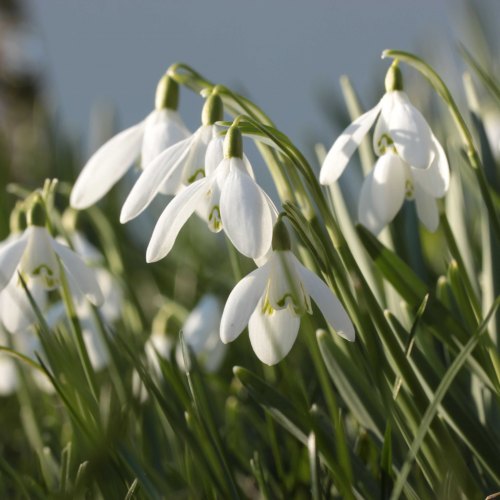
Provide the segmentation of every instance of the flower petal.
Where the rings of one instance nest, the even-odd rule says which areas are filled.
[[[19,380],[17,372],[17,367],[15,362],[12,357],[4,353],[0,353],[0,396],[6,396],[11,394],[15,392],[19,384]]]
[[[439,223],[439,213],[436,200],[429,194],[425,191],[417,184],[415,184],[415,199],[418,218],[431,233],[437,230]]]
[[[26,231],[21,237],[11,241],[0,248],[0,291],[4,289],[10,281],[21,260],[27,244],[28,234]]]
[[[426,169],[411,168],[411,172],[414,180],[425,191],[434,198],[440,198],[444,196],[449,189],[450,177],[450,171],[447,158],[443,148],[437,139],[433,135],[432,139],[433,143],[433,159],[431,165]]]
[[[17,333],[24,330],[36,321],[37,317],[26,292],[22,286],[18,281],[18,277],[14,275],[10,282],[0,294],[0,320],[8,331],[12,333]],[[47,302],[47,297],[46,292],[43,286],[36,282],[29,283],[29,291],[38,307],[43,310]]]
[[[360,144],[366,134],[373,124],[382,107],[380,101],[376,106],[359,117],[350,125],[341,134],[334,143],[326,156],[321,168],[320,175],[320,183],[324,185],[331,184],[337,180],[341,175],[355,150]]]
[[[400,209],[405,199],[405,188],[407,176],[407,167],[397,155],[390,152],[380,156],[375,165],[371,185],[371,199],[373,204],[373,208],[378,218],[384,225],[390,222],[395,216]]]
[[[250,317],[264,293],[267,282],[268,274],[268,265],[256,269],[240,281],[232,290],[226,302],[221,319],[220,332],[220,337],[223,343],[231,342],[239,336],[248,323]]]
[[[358,218],[360,223],[376,235],[381,231],[385,224],[378,216],[374,208],[372,193],[373,175],[375,170],[372,170],[365,178],[360,191],[358,210]]]
[[[204,296],[188,316],[182,328],[185,342],[191,346],[196,354],[202,351],[212,332],[217,331],[217,339],[221,316],[221,309],[219,301],[214,295],[209,294]]]
[[[299,273],[305,289],[316,304],[325,318],[338,334],[347,340],[351,341],[355,341],[355,332],[353,324],[339,299],[333,293],[327,285],[316,275],[297,261],[296,267]]]
[[[172,183],[178,186],[182,172],[183,164],[189,153],[190,148],[196,139],[195,134],[175,144],[164,151],[160,154],[144,169],[131,190],[122,208],[120,216],[120,222],[125,223],[136,217],[149,205],[160,190],[164,182],[170,179]]]
[[[85,295],[92,304],[99,306],[104,302],[103,296],[93,269],[87,267],[79,255],[66,246],[52,239],[52,245],[54,250],[60,258],[65,269],[71,276],[78,287]]]
[[[190,132],[185,126],[178,112],[170,109],[154,110],[146,119],[141,152],[141,163],[143,168],[147,166],[162,152],[166,149],[189,136]]]
[[[280,310],[272,310],[271,313],[263,312],[264,303],[261,301],[250,318],[248,327],[250,340],[253,349],[259,360],[268,365],[274,365],[283,359],[290,351],[296,339],[300,323],[300,317],[293,314],[289,308]]]
[[[143,137],[145,123],[144,121],[123,131],[113,137],[98,149],[87,162],[76,181],[70,196],[70,205],[76,209],[84,209],[95,203],[107,193],[111,188],[126,172],[131,165],[139,156]]]
[[[146,256],[146,261],[149,263],[159,260],[167,255],[173,246],[180,230],[187,220],[192,215],[210,187],[211,178],[205,178],[197,181],[190,185],[173,198],[161,215],[157,222],[147,249]]]
[[[401,91],[395,91],[390,93],[394,101],[391,114],[386,118],[389,129],[389,133],[396,147],[398,154],[409,164],[417,168],[427,168],[430,164],[431,160],[432,138],[432,132],[424,117],[410,102],[406,94]]]
[[[272,215],[267,200],[260,187],[242,169],[240,165],[241,159],[231,158],[231,169],[222,188],[220,202],[220,212],[224,229],[228,237],[237,249],[243,254],[251,258],[258,258],[265,254],[271,245],[272,233]]]

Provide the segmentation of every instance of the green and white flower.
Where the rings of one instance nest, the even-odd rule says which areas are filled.
[[[143,121],[117,134],[100,147],[91,157],[82,170],[72,190],[70,200],[71,206],[76,209],[85,209],[100,200],[140,157],[142,167],[146,168],[160,153],[174,144],[184,139],[190,134],[177,111],[178,101],[178,84],[166,74],[158,85],[156,96],[156,108]]]
[[[296,339],[300,324],[300,317],[306,313],[312,313],[311,298],[316,304],[325,318],[340,336],[350,341],[355,340],[355,331],[350,319],[341,303],[324,282],[300,263],[290,250],[290,244],[283,221],[278,219],[273,232],[273,249],[267,262],[252,272],[238,283],[229,295],[222,315],[220,332],[221,340],[225,343],[231,342],[238,337],[247,325],[253,350],[263,363],[273,365],[279,362],[288,354]]]
[[[173,246],[180,230],[195,210],[202,214],[212,232],[217,232],[223,229],[233,244],[242,254],[255,259],[263,256],[270,248],[272,235],[272,227],[276,209],[270,199],[254,180],[250,164],[245,159],[242,152],[241,135],[237,128],[233,126],[228,130],[224,143],[224,158],[220,146],[220,139],[211,142],[207,149],[206,160],[206,177],[195,181],[175,196],[163,212],[156,225],[147,250],[146,258],[147,262],[154,262],[166,256]]]

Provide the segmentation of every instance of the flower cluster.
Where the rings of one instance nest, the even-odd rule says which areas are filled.
[[[360,194],[358,214],[360,222],[376,234],[395,217],[405,199],[415,200],[418,217],[429,231],[434,231],[438,228],[439,216],[436,199],[444,196],[448,190],[450,177],[448,162],[444,151],[421,113],[411,104],[407,95],[402,89],[402,77],[396,62],[389,70],[386,80],[386,93],[375,107],[363,114],[344,130],[329,151],[323,163],[320,174],[320,182],[325,185],[332,184],[341,176],[352,155],[372,126],[376,122],[373,138],[373,149],[379,157],[372,171],[365,179]]]
[[[237,250],[245,256],[254,259],[260,267],[241,282],[232,292],[225,307],[220,328],[221,339],[225,342],[234,340],[248,322],[252,346],[258,357],[265,363],[274,364],[288,353],[297,335],[300,315],[312,311],[309,296],[313,298],[332,325],[349,340],[355,339],[353,327],[342,306],[325,284],[299,263],[288,248],[277,250],[273,238],[273,230],[283,233],[283,220],[276,223],[278,211],[269,197],[256,181],[253,168],[243,152],[243,140],[238,117],[225,132],[218,124],[224,117],[224,105],[216,87],[205,93],[206,100],[202,112],[201,126],[192,134],[185,135],[185,129],[177,114],[178,87],[173,78],[167,74],[158,85],[155,111],[145,121],[114,136],[92,156],[80,174],[71,194],[71,205],[79,210],[97,201],[125,172],[138,155],[142,145],[142,171],[121,209],[120,222],[125,223],[141,214],[159,193],[174,195],[157,221],[146,252],[147,263],[160,260],[170,252],[180,231],[192,214],[197,213],[213,233],[223,231]],[[244,312],[251,306],[249,316]]]

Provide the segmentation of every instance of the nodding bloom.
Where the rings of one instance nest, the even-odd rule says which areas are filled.
[[[220,341],[219,330],[222,312],[221,304],[218,298],[211,294],[206,294],[199,302],[186,319],[183,325],[182,330],[185,342],[192,350],[197,359],[207,372],[215,372],[220,366],[224,358],[227,348],[227,346]],[[176,350],[176,359],[179,366],[184,367],[184,360],[181,346],[179,343]]]
[[[46,290],[56,289],[61,284],[61,268],[63,268],[70,284],[80,291],[95,305],[102,305],[103,297],[97,281],[94,275],[86,266],[80,256],[64,245],[55,240],[49,233],[45,225],[46,219],[45,211],[41,201],[36,201],[28,215],[28,226],[20,236],[2,247],[0,251],[0,293],[17,273],[21,276],[28,286],[39,285]],[[17,286],[22,286],[19,279]]]
[[[321,279],[302,265],[290,250],[290,241],[283,221],[279,218],[274,227],[273,236],[272,251],[266,263],[249,274],[236,285],[228,297],[222,316],[220,331],[221,340],[225,343],[231,342],[238,337],[247,325],[252,347],[258,358],[265,364],[274,365],[283,359],[291,349],[297,337],[301,316],[306,313],[312,313],[311,299],[315,302],[323,315],[340,336],[350,341],[355,340],[355,331],[352,323],[343,306],[330,289]]]
[[[206,177],[195,181],[177,194],[167,206],[157,222],[147,249],[146,260],[151,263],[166,256],[173,246],[180,230],[192,214],[196,211],[204,218],[212,231],[217,232],[223,229],[233,244],[242,254],[255,259],[263,256],[271,246],[273,220],[276,216],[276,210],[273,203],[255,181],[250,164],[243,156],[241,132],[233,125],[229,129],[224,140],[224,156],[223,158],[220,139],[210,142],[206,155]]]
[[[146,168],[160,153],[172,145],[186,138],[190,134],[177,111],[178,103],[178,85],[167,73],[159,82],[156,94],[155,110],[150,113],[143,121],[117,134],[100,147],[91,157],[82,170],[73,188],[70,199],[71,206],[76,209],[85,209],[100,200],[140,157],[142,167]]]
[[[207,99],[202,112],[202,125],[190,136],[169,147],[156,157],[141,174],[128,196],[122,208],[120,216],[120,222],[125,223],[139,215],[152,201],[159,192],[166,194],[176,194],[180,189],[206,176],[206,159],[207,151],[210,146],[219,150],[218,157],[222,156],[222,139],[218,136],[215,123],[223,119],[223,104],[221,98],[216,94],[211,94]]]
[[[444,150],[432,132],[424,117],[410,102],[407,95],[402,89],[402,78],[399,68],[393,64],[389,70],[386,79],[386,93],[376,106],[359,117],[342,132],[329,151],[323,163],[320,174],[320,183],[331,184],[340,177],[353,154],[371,127],[376,122],[373,138],[373,147],[379,158],[372,173],[366,178],[362,188],[359,206],[359,220],[376,234],[394,217],[401,207],[404,199],[415,199],[419,217],[429,230],[434,231],[438,225],[438,212],[435,199],[444,196],[449,186],[449,166]]]

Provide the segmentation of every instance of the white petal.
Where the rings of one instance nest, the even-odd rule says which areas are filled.
[[[205,171],[207,176],[212,174],[222,161],[224,158],[223,148],[224,138],[222,137],[214,137],[209,143],[207,147],[205,158]]]
[[[268,265],[264,266],[253,271],[239,282],[232,290],[226,302],[221,319],[220,332],[220,337],[223,343],[231,342],[239,336],[248,323],[250,317],[264,293],[268,277]]]
[[[11,394],[16,391],[19,382],[16,365],[13,359],[8,355],[4,353],[0,353],[0,396],[6,396]]]
[[[325,318],[340,336],[350,341],[355,341],[355,332],[354,327],[351,321],[339,299],[333,293],[327,285],[316,275],[306,268],[297,261],[297,268],[305,288],[307,292],[316,304]]]
[[[86,319],[88,320],[81,321],[85,346],[88,353],[91,364],[95,371],[99,371],[105,368],[109,362],[109,353],[106,345],[97,329],[93,319]]]
[[[59,265],[52,245],[53,239],[50,235],[45,227],[31,226],[26,231],[28,242],[19,267],[19,270],[27,275],[27,281],[33,280],[42,283],[47,290],[56,289],[60,282],[60,274]]]
[[[274,310],[271,313],[263,312],[263,303],[260,302],[249,320],[249,335],[252,347],[259,360],[268,365],[274,365],[283,359],[290,351],[296,339],[300,323],[300,318],[292,313],[290,309]]]
[[[321,168],[320,175],[320,183],[324,185],[331,184],[337,180],[343,172],[352,155],[361,142],[364,137],[373,124],[380,111],[381,103],[379,102],[376,106],[359,117],[350,125],[346,128],[333,144],[326,157]]]
[[[107,193],[111,188],[126,172],[139,155],[143,137],[144,121],[121,132],[112,138],[99,148],[88,161],[81,172],[71,192],[70,203],[74,209],[84,209],[95,203]]]
[[[149,243],[146,254],[146,261],[149,263],[156,261],[166,256],[170,251],[174,244],[180,230],[187,220],[194,212],[202,199],[210,188],[211,178],[204,178],[195,182],[176,195],[173,199],[167,206],[158,220]]]
[[[141,157],[141,163],[143,167],[147,166],[162,152],[166,149],[189,136],[190,134],[177,111],[166,109],[156,110],[148,116],[146,120],[142,144]]]
[[[389,152],[380,157],[375,164],[371,186],[371,196],[373,207],[378,219],[385,225],[391,221],[400,209],[405,199],[405,187],[407,176],[407,167],[397,155]]]
[[[80,256],[64,245],[61,244],[54,240],[52,240],[52,245],[56,253],[58,254],[65,269],[71,276],[80,290],[82,291],[91,303],[97,306],[101,305],[103,303],[104,299],[95,275],[94,270],[86,266]]]
[[[218,339],[218,331],[220,324],[222,311],[219,300],[213,295],[209,295],[204,296],[188,316],[182,328],[185,341],[192,347],[195,353],[201,352],[209,339],[210,335],[216,330]]]
[[[372,170],[365,178],[362,185],[359,197],[358,214],[358,218],[360,223],[376,235],[381,231],[385,224],[378,216],[374,208],[374,205],[372,197],[372,187],[374,170]]]
[[[426,169],[411,168],[411,173],[415,182],[430,195],[436,198],[443,197],[449,189],[450,177],[450,171],[447,158],[443,148],[437,139],[433,135],[433,159],[431,165]]]
[[[222,188],[220,203],[220,212],[225,232],[236,248],[243,254],[251,258],[258,258],[266,253],[271,245],[272,233],[272,217],[267,200],[259,186],[242,170],[242,159],[232,158],[230,171]]]
[[[36,321],[37,317],[26,292],[18,280],[18,277],[14,275],[7,287],[0,293],[0,320],[8,331],[12,333],[17,333],[24,330],[29,326]],[[28,286],[31,295],[40,310],[44,311],[47,301],[47,297],[46,292],[42,285],[36,282],[31,282]]]
[[[170,178],[176,186],[175,191],[180,181],[184,161],[187,157],[191,146],[197,136],[193,135],[184,140],[177,143],[164,151],[153,160],[143,171],[137,180],[127,198],[122,208],[120,216],[120,222],[124,223],[138,216],[151,202],[160,190],[162,184]]]
[[[430,195],[422,189],[420,188],[418,184],[415,184],[415,198],[417,214],[420,220],[429,231],[433,232],[437,230],[439,223],[439,213],[436,200]]]
[[[0,251],[0,291],[5,288],[10,281],[20,263],[27,244],[28,234],[26,231],[21,237],[13,240],[8,243],[1,246]]]
[[[393,96],[394,103],[390,117],[386,117],[390,135],[397,149],[398,154],[408,163],[417,168],[427,168],[431,163],[432,134],[431,130],[425,119],[417,109],[412,105],[404,92],[398,91],[389,93]]]

